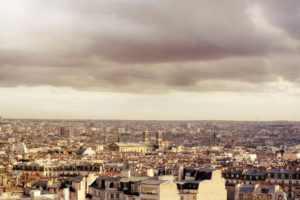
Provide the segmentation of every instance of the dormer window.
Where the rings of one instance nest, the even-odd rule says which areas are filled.
[[[253,200],[253,195],[251,194],[248,195],[248,200]]]
[[[243,194],[239,194],[239,200],[243,200]]]

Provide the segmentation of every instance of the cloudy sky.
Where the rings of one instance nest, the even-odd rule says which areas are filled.
[[[224,1],[202,0],[28,0],[0,0],[0,116],[15,118],[142,119],[175,119],[266,120],[300,120],[300,0],[228,0]]]

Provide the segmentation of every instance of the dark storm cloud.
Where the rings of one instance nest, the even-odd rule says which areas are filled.
[[[280,78],[293,82],[299,82],[298,57],[298,50],[285,43],[285,38],[270,31],[260,31],[251,17],[251,9],[256,6],[260,6],[263,10],[263,14],[271,24],[287,32],[295,41],[295,46],[298,41],[298,36],[299,2],[291,1],[281,9],[279,0],[273,4],[269,1],[242,1],[238,0],[218,1],[203,1],[193,0],[188,2],[179,0],[128,0],[124,1],[116,0],[85,0],[63,1],[59,0],[49,1],[31,0],[25,3],[13,0],[8,3],[0,0],[0,24],[1,28],[0,37],[0,86],[15,86],[20,85],[33,86],[40,85],[67,86],[82,90],[93,90],[127,92],[164,92],[172,90],[205,91],[216,90],[233,91],[264,91],[264,85],[276,81]]]
[[[300,39],[300,1],[296,0],[289,0],[285,1],[279,0],[263,0],[258,2],[263,8],[264,14],[271,23],[282,28],[291,36],[295,38]]]
[[[90,8],[87,3],[77,5],[81,14],[90,17],[81,19],[81,24],[93,23],[97,25],[97,20],[107,17],[120,27],[109,26],[110,30],[103,30],[103,25],[93,28],[86,32],[82,33],[84,36],[88,35],[92,41],[90,51],[111,60],[134,63],[139,62],[168,62],[194,60],[213,59],[236,55],[251,55],[264,54],[271,45],[271,38],[267,35],[262,35],[256,32],[253,24],[247,15],[247,1],[242,1],[230,0],[225,2],[203,1],[192,0],[188,3],[178,0],[168,0],[164,1],[113,1],[106,5],[96,7],[100,9]],[[89,31],[96,31],[102,34],[94,34]],[[92,22],[85,22],[85,20],[92,20]],[[113,29],[114,33],[109,33]]]
[[[276,80],[276,75],[272,74],[261,59],[229,59],[218,61],[195,62],[176,64],[172,63],[154,64],[127,64],[111,63],[104,67],[87,67],[83,68],[79,67],[72,67],[71,70],[67,67],[54,67],[36,66],[32,67],[24,66],[20,66],[16,67],[8,66],[0,68],[0,86],[14,86],[19,84],[18,78],[22,77],[22,85],[28,86],[41,85],[66,86],[71,86],[80,90],[95,90],[125,92],[144,92],[159,93],[171,90],[199,91],[220,90],[245,90],[258,91],[263,89],[256,86],[268,81]],[[237,87],[234,83],[242,84]]]

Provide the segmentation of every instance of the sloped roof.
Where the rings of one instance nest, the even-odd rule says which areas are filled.
[[[240,188],[240,192],[245,193],[253,193],[255,188],[254,185],[242,185]]]
[[[142,180],[141,184],[154,185],[160,185],[169,181],[165,180],[154,180],[148,179],[143,181]]]
[[[129,143],[125,143],[115,142],[117,143],[113,143],[120,147],[128,147],[133,146],[131,147],[146,146],[156,146],[152,143],[148,142],[137,142]]]
[[[81,148],[75,153],[78,155],[83,155],[85,153],[86,149],[87,148]]]

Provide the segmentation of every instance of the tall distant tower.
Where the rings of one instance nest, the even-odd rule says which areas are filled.
[[[117,142],[121,142],[120,134],[116,131],[114,131],[114,133],[117,139]]]
[[[123,142],[124,141],[123,138],[123,134],[119,133],[118,134],[118,142]]]
[[[104,136],[104,144],[108,143],[107,142],[107,138],[105,134]]]
[[[66,137],[66,131],[67,133],[66,127],[62,126],[60,127],[59,128],[59,136],[62,137]]]
[[[3,119],[0,115],[0,132],[1,132],[3,121]]]
[[[162,149],[162,145],[163,147],[162,142],[162,131],[157,131],[156,134],[156,144],[159,150]]]
[[[64,138],[73,139],[76,137],[76,128],[74,127],[70,127],[60,126],[58,130],[59,136]]]
[[[143,134],[144,142],[149,142],[149,134],[148,130],[144,131]]]

